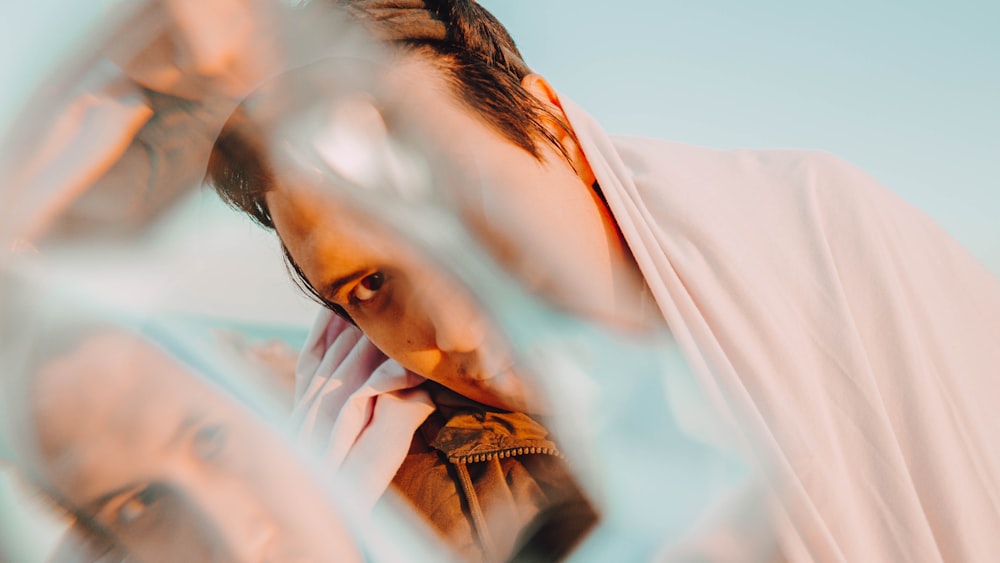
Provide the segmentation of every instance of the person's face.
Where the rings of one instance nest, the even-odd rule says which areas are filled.
[[[310,282],[328,301],[340,305],[375,345],[406,368],[482,403],[510,410],[533,410],[540,407],[515,373],[510,354],[488,318],[462,286],[445,275],[414,247],[361,213],[352,210],[336,195],[316,189],[288,186],[267,195],[269,209],[284,243]]]
[[[539,402],[525,393],[513,372],[506,352],[479,309],[466,292],[418,256],[418,252],[376,226],[378,220],[351,213],[336,195],[284,177],[266,194],[266,202],[278,234],[309,282],[324,298],[343,307],[376,346],[409,369],[480,402],[513,410],[531,410]],[[492,254],[532,289],[585,312],[593,306],[599,310],[608,302],[612,278],[603,208],[596,204],[588,183],[553,149],[547,149],[542,163],[492,129],[456,99],[451,86],[431,64],[417,58],[405,60],[390,71],[389,82],[393,92],[405,92],[399,107],[435,150],[453,162],[468,166],[460,174],[474,181],[462,184],[457,199],[460,212]]]
[[[321,490],[293,454],[265,424],[149,344],[127,334],[110,333],[91,337],[71,353],[48,363],[39,372],[33,403],[44,477],[62,500],[100,525],[129,553],[144,561],[312,561],[350,559],[354,550]]]

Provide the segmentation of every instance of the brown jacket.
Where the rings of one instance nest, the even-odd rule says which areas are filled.
[[[529,560],[552,560],[566,556],[597,520],[596,513],[577,486],[556,446],[543,426],[525,414],[499,411],[461,397],[435,384],[427,384],[438,408],[415,434],[410,450],[392,484],[440,534],[443,540],[464,560],[498,561],[510,559]]]

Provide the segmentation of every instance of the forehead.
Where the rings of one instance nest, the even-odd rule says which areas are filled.
[[[519,147],[497,133],[474,111],[461,101],[452,82],[441,69],[423,53],[400,53],[386,66],[378,105],[384,110],[381,125],[389,136],[403,135],[408,141],[419,144],[419,149],[429,165],[445,165],[434,169],[435,189],[462,190],[459,199],[482,203],[481,186],[504,185],[525,166],[536,168],[539,164]],[[276,156],[274,180],[264,197],[267,208],[279,236],[296,262],[313,284],[320,284],[328,271],[360,267],[359,263],[375,258],[396,260],[414,254],[383,218],[357,210],[347,203],[343,190],[359,189],[348,185],[317,186],[297,161]],[[344,147],[345,155],[322,158],[339,162],[354,154],[349,147]],[[311,139],[315,150],[321,151],[315,139]],[[330,105],[335,106],[339,100],[331,99]]]
[[[322,267],[337,265],[348,267],[370,259],[386,259],[395,254],[399,238],[377,218],[352,206],[334,189],[325,189],[302,185],[280,184],[266,194],[266,201],[277,233],[299,266],[307,271]]]
[[[397,110],[401,117],[401,125],[413,128],[420,137],[430,144],[429,149],[444,152],[448,156],[463,156],[488,149],[491,145],[515,145],[492,128],[482,114],[472,108],[465,99],[469,95],[459,81],[449,76],[449,71],[443,70],[438,62],[433,59],[433,55],[417,52],[403,54],[396,58],[384,77],[385,89],[388,95],[388,104]]]
[[[158,453],[178,428],[198,414],[224,412],[224,405],[207,385],[156,348],[134,336],[123,334],[104,334],[90,337],[72,351],[43,365],[38,372],[32,399],[36,431],[40,452],[56,487],[70,489],[74,494],[84,494],[92,481],[113,478],[112,473],[137,471],[143,464],[156,464]]]

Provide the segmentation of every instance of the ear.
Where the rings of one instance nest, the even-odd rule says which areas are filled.
[[[573,166],[581,180],[588,186],[593,185],[596,181],[594,174],[578,142],[556,92],[549,82],[540,75],[532,73],[525,76],[521,81],[521,85],[547,108],[557,120],[543,118],[546,126],[564,148]]]

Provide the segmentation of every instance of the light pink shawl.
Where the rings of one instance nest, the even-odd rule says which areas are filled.
[[[358,509],[365,510],[371,508],[388,487],[407,454],[414,432],[435,408],[426,391],[415,389],[424,379],[404,369],[396,362],[388,359],[355,327],[324,308],[318,316],[304,348],[296,369],[296,405],[292,417],[304,440],[320,455],[333,483],[347,484]]]
[[[989,561],[1000,557],[1000,294],[999,282],[926,216],[847,163],[824,153],[800,151],[718,151],[644,139],[613,139],[572,102],[564,101],[567,114],[617,221],[676,340],[707,391],[719,398],[742,424],[766,472],[772,475],[781,499],[778,515],[782,548],[789,559],[829,561]]]

